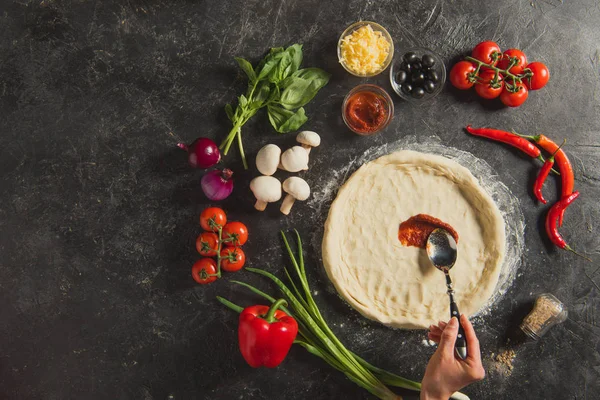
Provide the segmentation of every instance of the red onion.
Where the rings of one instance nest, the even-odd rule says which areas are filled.
[[[201,168],[206,169],[218,163],[221,158],[220,152],[215,142],[207,138],[201,137],[197,139],[189,146],[183,143],[178,143],[178,147],[188,152],[188,161],[191,166],[195,168]]]
[[[206,173],[201,180],[201,186],[204,193],[210,200],[222,200],[228,197],[231,193],[233,189],[233,180],[231,179],[233,172],[228,169],[223,169],[222,171],[218,170],[213,170]]]

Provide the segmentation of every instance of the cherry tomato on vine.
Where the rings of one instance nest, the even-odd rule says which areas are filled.
[[[471,78],[475,72],[476,68],[474,64],[468,61],[461,61],[456,63],[451,70],[449,75],[451,83],[457,88],[462,90],[466,90],[471,88],[475,84],[471,80]]]
[[[517,49],[508,49],[503,53],[501,58],[497,65],[498,68],[505,70],[507,69],[512,57],[517,59],[517,64],[510,68],[509,72],[516,75],[522,74],[527,64],[527,58],[525,54],[521,50]]]
[[[518,107],[524,103],[528,96],[528,90],[523,83],[519,83],[516,85],[518,89],[515,93],[510,91],[505,87],[500,95],[500,99],[505,106],[512,107]]]
[[[524,79],[526,85],[528,89],[533,90],[537,90],[542,88],[546,85],[548,81],[550,76],[549,71],[545,64],[538,62],[533,62],[528,64],[526,68],[530,70],[533,74],[533,76],[529,78]]]
[[[209,257],[215,256],[217,254],[218,246],[218,235],[214,233],[210,232],[204,232],[197,237],[196,242],[196,248],[199,253],[204,256]]]
[[[226,224],[227,220],[225,212],[221,209],[216,207],[209,207],[202,211],[200,218],[200,224],[203,229],[207,231],[211,231],[215,232],[218,231],[218,227],[214,226],[210,221],[211,219],[216,224],[222,227]]]
[[[491,65],[495,65],[500,58],[501,54],[500,47],[495,42],[491,41],[485,41],[476,45],[473,49],[471,56],[476,59]],[[494,53],[497,53],[495,60],[494,58]]]
[[[223,229],[222,235],[223,243],[227,246],[234,247],[241,246],[245,244],[248,238],[248,232],[247,228],[244,224],[240,222],[235,221],[227,223]]]
[[[498,74],[498,83],[492,83],[495,76],[495,71],[487,69],[479,73],[479,78],[482,79],[475,84],[475,90],[480,97],[487,99],[493,99],[497,97],[502,93],[503,87],[503,78],[501,74]]]
[[[200,284],[206,284],[214,282],[217,278],[217,266],[216,262],[212,259],[208,258],[202,258],[193,265],[192,270],[192,276],[195,281]],[[214,274],[216,276],[210,276]]]
[[[246,258],[244,253],[242,249],[238,247],[221,249],[221,268],[229,272],[234,272],[240,270],[244,266]]]

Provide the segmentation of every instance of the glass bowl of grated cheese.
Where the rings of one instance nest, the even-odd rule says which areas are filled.
[[[341,65],[351,74],[360,77],[370,77],[375,76],[384,71],[390,64],[393,58],[394,50],[393,40],[387,30],[382,26],[374,22],[366,21],[359,21],[349,26],[342,34],[339,39],[337,49],[338,59]]]

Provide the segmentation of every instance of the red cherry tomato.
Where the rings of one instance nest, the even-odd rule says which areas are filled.
[[[523,83],[517,83],[517,92],[512,92],[508,90],[505,85],[505,87],[500,95],[500,99],[505,106],[512,107],[517,107],[524,103],[528,96],[528,90]]]
[[[196,240],[196,248],[199,253],[205,257],[209,257],[216,256],[218,247],[218,235],[214,233],[210,232],[205,232],[200,234]]]
[[[533,76],[524,80],[526,85],[528,89],[533,90],[537,90],[542,88],[546,85],[548,81],[550,76],[549,71],[545,64],[538,62],[533,62],[528,64],[526,68],[530,70],[533,74]]]
[[[475,85],[475,90],[480,97],[487,99],[493,99],[497,97],[502,93],[503,87],[503,78],[501,74],[498,74],[497,82],[492,82],[495,77],[495,71],[487,69],[479,73],[480,82],[479,80]]]
[[[222,258],[221,259],[221,268],[229,272],[234,272],[240,270],[244,266],[245,262],[245,255],[242,249],[238,247],[234,247],[232,248],[228,248],[222,249],[220,254]]]
[[[457,88],[462,90],[466,90],[471,88],[475,84],[471,79],[476,70],[476,68],[474,64],[468,61],[461,61],[456,63],[451,70],[449,75],[451,83]]]
[[[218,231],[218,227],[215,225],[218,225],[222,227],[226,224],[227,220],[225,212],[221,209],[216,207],[209,207],[202,211],[200,218],[200,224],[203,229],[207,231],[211,231],[215,232]]]
[[[206,284],[214,282],[217,278],[217,266],[216,262],[212,259],[208,258],[202,258],[193,265],[192,270],[192,276],[195,281],[200,284]]]
[[[226,246],[233,247],[241,246],[245,244],[248,238],[248,232],[247,228],[244,224],[240,222],[235,221],[227,223],[223,229],[222,236],[223,242]]]
[[[510,68],[509,72],[516,75],[522,74],[527,64],[527,58],[525,54],[521,50],[517,49],[509,49],[504,52],[500,61],[498,62],[497,67],[504,70],[507,69],[511,61],[511,58],[515,58],[517,60],[517,64]]]
[[[485,41],[476,45],[473,49],[471,56],[476,59],[491,65],[495,65],[500,58],[501,54],[500,47],[495,42],[491,41]]]

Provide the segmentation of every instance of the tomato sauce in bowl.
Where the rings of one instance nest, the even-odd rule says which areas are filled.
[[[377,85],[365,84],[353,88],[348,94],[344,100],[342,110],[343,119],[349,129],[360,135],[372,135],[382,130],[389,125],[393,117],[394,110],[393,103],[388,93]]]

